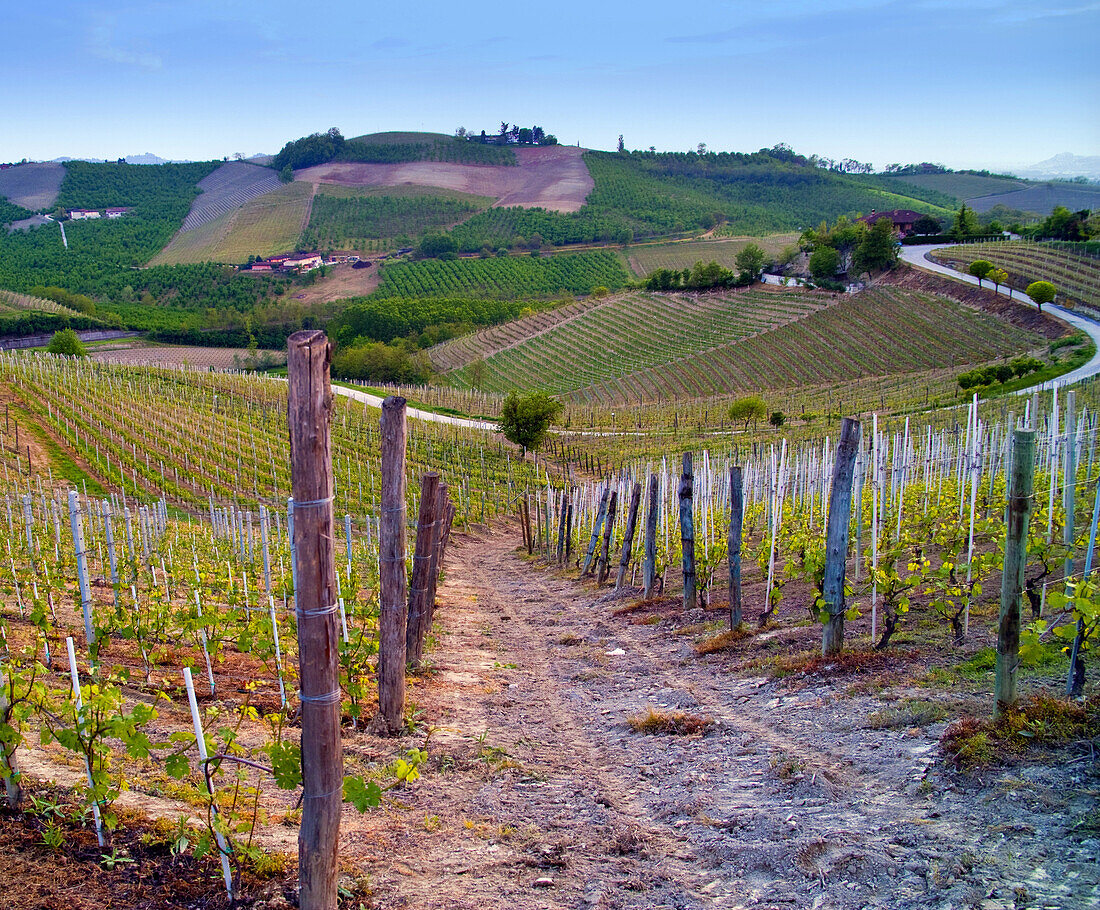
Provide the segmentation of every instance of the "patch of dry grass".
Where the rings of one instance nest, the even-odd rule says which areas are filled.
[[[687,736],[701,734],[714,725],[710,718],[679,711],[656,710],[650,705],[645,713],[631,716],[627,719],[627,723],[634,732],[652,735],[659,734]]]

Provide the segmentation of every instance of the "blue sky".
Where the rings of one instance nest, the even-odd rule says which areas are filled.
[[[776,0],[676,3],[565,0],[555,4],[300,2],[238,0],[125,3],[86,1],[7,5],[0,15],[6,49],[0,61],[0,159],[121,156],[151,151],[164,157],[198,159],[276,151],[288,139],[336,125],[348,136],[387,129],[495,129],[502,120],[543,126],[564,142],[611,150],[621,132],[628,147],[686,150],[704,141],[711,150],[749,151],[784,141],[800,152],[886,163],[931,160],[957,167],[1007,167],[1029,165],[1059,152],[1100,155],[1100,3],[1086,0]]]

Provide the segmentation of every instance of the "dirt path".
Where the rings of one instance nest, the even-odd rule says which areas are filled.
[[[945,770],[936,742],[945,723],[884,730],[868,729],[867,715],[883,706],[882,696],[852,695],[846,684],[800,676],[775,681],[731,673],[719,660],[694,656],[690,638],[610,612],[619,601],[526,565],[512,553],[516,535],[458,539],[448,563],[435,677],[411,695],[426,718],[443,728],[430,738],[431,770],[403,799],[405,809],[351,823],[347,846],[375,845],[363,855],[380,907],[527,908],[788,907],[848,910],[865,907],[994,908],[1100,906],[1096,767],[1087,762],[1008,769],[975,782]],[[702,737],[646,736],[632,732],[625,721],[649,706],[707,716],[716,724]]]

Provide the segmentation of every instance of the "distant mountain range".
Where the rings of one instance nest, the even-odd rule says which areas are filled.
[[[1020,169],[1016,172],[1019,177],[1034,179],[1069,178],[1082,176],[1091,179],[1100,179],[1100,156],[1079,156],[1068,152],[1064,152],[1025,168]]]

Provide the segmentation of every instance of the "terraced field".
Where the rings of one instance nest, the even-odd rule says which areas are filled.
[[[799,235],[795,233],[767,235],[763,237],[735,237],[719,240],[691,241],[633,246],[623,252],[635,276],[642,277],[657,269],[682,269],[691,267],[700,260],[706,263],[714,261],[729,269],[734,269],[736,255],[750,243],[758,244],[769,256],[777,256],[786,246],[797,245]]]
[[[29,312],[43,312],[61,315],[77,316],[81,315],[75,310],[50,300],[0,289],[0,317],[23,314]]]
[[[294,250],[308,218],[312,196],[312,185],[296,182],[280,186],[277,190],[251,199],[242,206],[184,233],[178,233],[161,252],[150,261],[151,265],[215,262],[239,263],[254,255],[264,256]]]
[[[568,401],[596,401],[607,404],[663,398],[683,398],[818,385],[894,374],[915,373],[945,366],[958,368],[1029,350],[1042,340],[1037,336],[949,300],[904,289],[883,287],[850,296],[765,332],[636,373],[612,377],[568,393]]]
[[[1041,341],[1036,335],[951,301],[907,289],[875,287],[855,296],[840,298],[804,291],[754,288],[720,295],[668,295],[637,293],[602,301],[575,304],[481,332],[433,350],[431,356],[438,369],[454,363],[446,377],[456,387],[470,388],[472,362],[484,358],[484,369],[479,388],[496,393],[513,389],[541,389],[563,396],[566,401],[614,404],[808,386],[978,363],[1031,349]]]
[[[1012,287],[1022,291],[1032,282],[1038,280],[1050,281],[1059,289],[1060,297],[1057,302],[1085,308],[1100,313],[1100,259],[1072,253],[1046,245],[1022,241],[1006,241],[990,243],[969,244],[933,251],[932,256],[941,263],[952,264],[964,270],[976,259],[984,259],[1006,270]]]
[[[481,388],[488,391],[539,388],[559,394],[626,375],[644,372],[658,365],[671,369],[676,362],[697,356],[701,351],[764,332],[823,308],[828,298],[803,292],[752,289],[722,294],[674,295],[636,293],[577,308],[568,307],[479,334],[486,369]],[[453,383],[463,387],[471,386],[470,365],[447,374]],[[658,397],[656,386],[642,392],[644,399]],[[478,347],[473,338],[463,352],[469,357]],[[511,344],[506,341],[508,332],[519,334]],[[540,318],[548,323],[545,329],[537,329]]]
[[[278,176],[273,170],[240,161],[233,161],[225,164],[199,182],[198,186],[203,192],[194,202],[180,230],[185,233],[235,210],[253,198],[280,189],[282,184]]]

